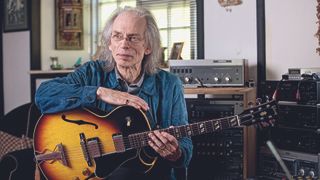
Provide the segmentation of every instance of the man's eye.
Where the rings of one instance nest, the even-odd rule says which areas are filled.
[[[113,37],[115,40],[119,40],[122,39],[122,36],[118,34],[114,34],[116,35],[113,35]]]
[[[140,40],[138,36],[131,36],[130,39],[131,41],[136,42]]]

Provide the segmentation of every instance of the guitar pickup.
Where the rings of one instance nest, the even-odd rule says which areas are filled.
[[[99,139],[96,137],[92,138],[87,139],[87,145],[89,153],[91,156],[92,157],[101,157],[102,155],[102,151],[100,147]]]
[[[123,152],[125,151],[125,147],[122,134],[120,133],[118,134],[114,134],[112,137],[114,144],[116,152]]]

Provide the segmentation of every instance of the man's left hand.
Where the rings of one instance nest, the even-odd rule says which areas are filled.
[[[150,136],[150,141],[148,142],[151,147],[164,158],[170,161],[176,161],[181,157],[182,153],[177,140],[175,137],[166,132],[161,132],[157,130],[148,134],[149,138]]]

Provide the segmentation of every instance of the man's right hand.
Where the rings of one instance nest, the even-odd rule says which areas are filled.
[[[102,87],[99,87],[97,90],[96,95],[97,93],[97,99],[99,99],[107,103],[117,105],[127,105],[135,107],[137,109],[141,109],[145,111],[147,111],[149,108],[148,104],[142,99],[140,97],[133,95],[130,94],[126,92],[123,92],[106,88]]]

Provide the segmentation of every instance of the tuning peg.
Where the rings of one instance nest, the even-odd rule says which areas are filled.
[[[254,103],[250,101],[247,105],[248,105],[249,109],[250,108],[254,107]]]
[[[266,102],[270,102],[270,101],[271,97],[270,99],[269,95],[265,95]]]
[[[261,98],[257,98],[256,100],[256,104],[259,105],[262,103],[262,99]]]

